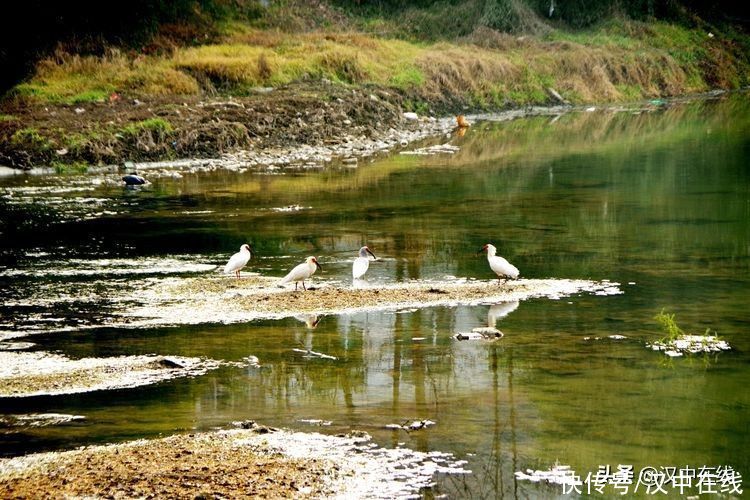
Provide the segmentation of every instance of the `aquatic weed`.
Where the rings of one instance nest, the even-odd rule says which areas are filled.
[[[663,343],[672,342],[682,335],[684,335],[684,331],[678,326],[675,320],[675,314],[667,314],[663,308],[654,318],[662,327],[666,334],[666,336],[659,340]]]

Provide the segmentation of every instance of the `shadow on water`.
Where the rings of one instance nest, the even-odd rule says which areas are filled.
[[[255,419],[267,424],[335,433],[357,428],[370,432],[381,444],[451,452],[467,460],[473,475],[439,477],[439,490],[458,497],[530,497],[560,494],[557,488],[516,481],[515,471],[565,464],[584,475],[602,465],[665,466],[729,464],[743,472],[749,471],[747,413],[750,376],[747,304],[750,297],[750,233],[749,106],[746,95],[651,110],[580,112],[505,122],[482,122],[450,141],[461,149],[453,155],[419,156],[399,155],[355,168],[281,175],[186,172],[181,179],[155,179],[153,190],[134,194],[107,183],[78,183],[85,190],[45,195],[43,186],[65,184],[63,176],[0,180],[2,334],[27,334],[35,349],[58,351],[73,358],[139,354],[202,356],[236,363],[255,355],[259,366],[227,366],[197,378],[176,379],[150,387],[73,396],[3,400],[4,414],[63,412],[86,418],[60,426],[0,428],[2,455],[229,425],[233,420]],[[375,283],[456,277],[492,278],[486,259],[473,252],[489,241],[528,278],[581,278],[621,282],[623,295],[526,300],[518,306],[468,306],[269,320],[227,325],[220,323],[175,327],[107,328],[108,311],[138,303],[140,294],[157,281],[214,273],[243,242],[251,242],[257,254],[248,270],[277,277],[308,255],[317,255],[325,268],[318,278],[349,287],[355,250],[367,243],[383,261],[372,262],[366,278]],[[652,317],[663,308],[673,311],[686,332],[716,331],[735,348],[708,364],[681,358],[668,365],[645,345],[662,335]],[[505,334],[497,341],[455,341],[455,333],[494,326]],[[435,421],[434,427],[411,432],[386,428],[413,419]],[[309,425],[311,420],[332,422],[324,428]],[[305,356],[311,350],[336,359]],[[80,197],[99,200],[93,208]]]

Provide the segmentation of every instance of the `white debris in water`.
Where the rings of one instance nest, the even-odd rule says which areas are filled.
[[[388,424],[384,427],[387,429],[398,430],[404,430],[408,432],[419,430],[436,425],[435,422],[428,419],[420,420],[408,421],[403,424]]]
[[[0,342],[0,350],[9,351],[24,350],[35,346],[35,344],[30,342]],[[4,338],[1,333],[0,334],[0,338]]]
[[[304,357],[311,358],[319,358],[324,359],[337,360],[337,357],[309,350],[303,349],[294,348],[293,351],[295,352],[304,354]]]
[[[580,479],[569,466],[563,465],[554,465],[551,469],[545,470],[536,470],[528,469],[525,471],[518,471],[514,473],[517,480],[530,481],[536,483],[541,482],[545,482],[549,484],[554,484],[574,486],[580,486],[582,483]]]
[[[1,270],[0,276],[14,276],[65,277],[110,275],[125,276],[152,274],[204,273],[216,269],[216,265],[199,262],[203,256],[189,255],[184,256],[164,257],[105,258],[101,259],[70,259],[65,261],[64,266],[49,265]]]
[[[409,314],[418,311],[418,309],[416,308],[409,308],[407,309],[403,309],[396,311],[395,310],[395,314]]]
[[[303,210],[308,210],[313,207],[307,206],[302,206],[295,204],[291,205],[282,207],[275,207],[268,209],[275,212],[295,212]]]
[[[36,413],[32,414],[8,415],[0,416],[0,427],[42,427],[66,424],[72,422],[83,421],[87,417],[80,415],[76,415],[56,413]]]
[[[401,155],[412,155],[427,156],[441,154],[454,154],[461,149],[457,146],[449,144],[439,144],[437,145],[420,148],[413,150],[400,152]]]
[[[609,338],[613,340],[622,340],[627,338],[626,336],[617,334],[613,334],[615,335],[609,335]]]
[[[0,397],[24,397],[81,393],[95,391],[139,387],[178,377],[197,376],[219,367],[223,363],[215,360],[175,356],[168,357],[153,355],[71,359],[63,355],[43,352],[12,352],[0,351]]]
[[[243,359],[244,363],[245,362],[246,366],[253,368],[259,368],[260,366],[259,358],[256,356],[251,355],[244,358]]]
[[[686,353],[692,354],[701,353],[722,352],[720,351],[731,350],[731,346],[725,341],[713,335],[681,335],[671,340],[658,341],[651,344],[647,344],[652,350],[664,352],[665,355],[672,357],[679,357]]]
[[[293,433],[286,431],[279,431],[237,440],[237,445],[257,446],[260,441],[264,449],[277,452],[294,459],[322,458],[338,464],[341,476],[332,486],[336,493],[328,497],[336,499],[365,498],[371,499],[420,498],[422,490],[433,487],[435,474],[471,474],[470,470],[464,468],[465,461],[456,460],[452,454],[436,451],[422,452],[404,448],[383,448],[372,443],[369,435],[360,432],[355,436],[331,436],[315,433]],[[226,433],[240,433],[248,431],[231,430]]]
[[[300,419],[299,422],[311,425],[318,426],[331,426],[332,422],[327,420],[315,419]]]
[[[493,327],[476,327],[478,328],[473,328],[471,332],[460,332],[452,336],[453,339],[462,341],[463,340],[496,340],[501,338],[505,335],[501,331]]]

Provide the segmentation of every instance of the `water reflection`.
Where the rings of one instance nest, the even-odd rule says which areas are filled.
[[[2,402],[9,414],[54,413],[86,416],[85,424],[28,429],[0,437],[2,454],[218,426],[250,417],[271,425],[297,427],[301,418],[331,421],[330,433],[365,428],[382,443],[453,452],[469,460],[472,476],[441,478],[440,488],[454,497],[535,497],[551,492],[542,487],[516,482],[513,472],[527,467],[544,469],[559,461],[580,471],[595,470],[599,464],[676,465],[732,464],[736,470],[750,470],[750,459],[738,451],[750,446],[747,424],[750,338],[746,333],[750,264],[750,179],[747,156],[750,116],[747,98],[675,106],[661,111],[579,113],[502,123],[478,123],[452,142],[461,148],[454,155],[392,158],[359,168],[280,176],[227,173],[187,173],[180,179],[156,179],[151,190],[132,195],[106,184],[64,188],[55,178],[3,179],[0,188],[0,311],[2,328],[16,335],[37,331],[34,349],[55,350],[72,357],[159,353],[237,361],[256,355],[260,368],[228,366],[203,377],[118,393]],[[307,255],[322,255],[329,264],[320,279],[350,286],[352,250],[366,242],[391,257],[368,269],[369,286],[415,279],[486,276],[486,263],[473,255],[477,247],[493,238],[503,242],[504,255],[529,277],[592,278],[631,283],[619,297],[578,296],[558,301],[540,299],[481,306],[364,313],[241,323],[137,329],[106,328],[109,311],[136,299],[150,280],[176,280],[224,264],[227,249],[251,236],[259,257],[252,270],[275,277]],[[662,334],[651,319],[662,307],[675,312],[689,331],[715,330],[735,348],[708,365],[676,361],[668,368],[645,344]],[[456,342],[451,335],[477,328],[503,329],[508,335],[495,342]],[[385,425],[410,419],[435,421],[437,425],[414,432],[387,429]],[[585,342],[582,338],[626,334],[628,342]],[[126,262],[133,262],[139,273],[120,272]],[[312,351],[336,358],[305,357]],[[284,211],[271,207],[304,207]]]

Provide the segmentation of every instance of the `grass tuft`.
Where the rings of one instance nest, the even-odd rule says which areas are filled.
[[[84,162],[77,161],[77,162],[68,163],[60,161],[53,161],[51,165],[57,174],[82,174],[88,172],[88,164]]]
[[[665,333],[665,337],[659,342],[667,343],[675,340],[684,334],[683,330],[678,326],[675,320],[675,314],[667,314],[663,308],[654,318],[661,326]]]
[[[167,120],[160,118],[151,118],[149,119],[129,124],[121,129],[121,133],[126,136],[130,136],[135,137],[145,132],[146,133],[155,134],[161,137],[167,136],[173,132],[173,127]]]
[[[47,151],[53,148],[52,144],[48,139],[41,135],[39,131],[32,127],[28,127],[16,131],[11,137],[10,141],[14,146],[22,149],[26,149],[38,151]]]

